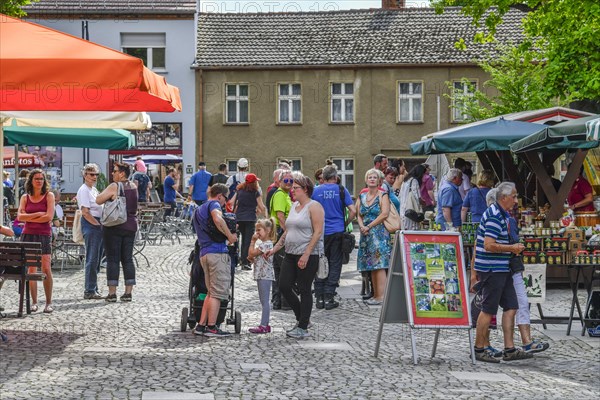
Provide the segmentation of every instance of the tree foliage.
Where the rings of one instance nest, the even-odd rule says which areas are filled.
[[[528,52],[524,56],[517,47],[506,45],[499,48],[500,56],[488,57],[479,63],[480,67],[490,75],[490,80],[486,81],[481,88],[474,87],[467,78],[461,82],[468,87],[467,94],[463,91],[454,89],[452,82],[445,83],[451,91],[447,96],[463,115],[467,115],[467,123],[509,113],[529,110],[546,108],[558,105],[565,105],[566,101],[560,102],[544,84],[548,68],[534,60],[537,58],[533,52]],[[489,89],[495,89],[492,96]]]
[[[22,17],[27,14],[22,10],[23,5],[24,6],[40,0],[0,0],[0,13],[11,16],[18,17]]]
[[[439,10],[443,10],[445,6],[463,5],[463,13],[472,17],[475,26],[487,28],[487,34],[483,34],[483,28],[474,39],[480,41],[492,41],[497,26],[501,23],[503,16],[512,6],[527,11],[527,16],[524,21],[524,32],[527,39],[517,47],[523,58],[535,57],[544,64],[545,68],[543,84],[550,93],[558,98],[570,100],[591,99],[600,99],[600,2],[596,0],[433,0],[432,4]]]

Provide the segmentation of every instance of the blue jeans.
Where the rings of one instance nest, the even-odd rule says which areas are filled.
[[[93,294],[98,291],[97,280],[97,276],[100,270],[100,266],[103,249],[103,239],[102,226],[92,224],[82,217],[81,220],[81,224],[82,232],[84,237],[86,253],[85,256],[85,294]],[[99,217],[95,219],[99,221]]]
[[[315,295],[334,295],[338,286],[342,268],[343,256],[342,251],[343,237],[343,233],[336,233],[334,234],[324,236],[324,244],[325,254],[328,260],[329,266],[329,276],[325,279],[320,279],[316,278],[314,283]]]
[[[118,286],[120,270],[120,264],[123,268],[124,280],[126,286],[135,285],[135,267],[133,259],[133,252],[136,232],[126,230],[116,227],[106,227],[103,229],[104,235],[104,240],[107,262],[107,282],[108,286]]]

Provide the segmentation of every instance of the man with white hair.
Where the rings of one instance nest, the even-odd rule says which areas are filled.
[[[463,175],[462,171],[456,168],[452,168],[448,172],[445,178],[446,184],[441,186],[438,196],[438,208],[436,222],[441,225],[442,230],[446,230],[449,225],[451,225],[455,228],[462,226],[461,212],[463,201],[459,191],[459,188],[462,183]]]
[[[480,361],[496,363],[500,361],[485,347],[488,329],[493,315],[497,313],[499,305],[503,308],[502,325],[504,341],[503,361],[510,361],[531,358],[532,354],[514,347],[514,321],[519,305],[509,264],[512,254],[519,255],[525,247],[520,243],[511,243],[509,236],[509,211],[517,202],[517,191],[513,182],[503,182],[498,186],[496,194],[496,201],[483,213],[477,233],[475,260],[475,268],[480,282],[479,293],[481,297],[481,311],[477,320],[475,351],[476,359]]]

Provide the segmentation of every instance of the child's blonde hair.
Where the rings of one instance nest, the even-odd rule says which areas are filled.
[[[275,228],[276,226],[275,219],[272,217],[268,218],[264,218],[257,220],[256,225],[261,227],[270,233],[268,235],[268,240],[275,242],[277,237],[276,234],[277,233]]]

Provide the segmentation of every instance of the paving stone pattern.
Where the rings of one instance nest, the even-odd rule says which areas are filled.
[[[55,313],[47,315],[40,312],[16,319],[16,284],[8,282],[0,292],[0,301],[9,316],[0,320],[0,327],[10,339],[0,345],[0,399],[357,399],[442,398],[475,399],[500,396],[507,399],[578,398],[596,398],[600,392],[600,340],[581,336],[578,322],[571,336],[565,336],[566,326],[550,326],[546,332],[536,329],[535,336],[547,339],[552,348],[530,360],[498,364],[470,363],[466,331],[442,331],[437,357],[430,359],[433,331],[416,331],[421,361],[413,367],[408,327],[399,324],[385,325],[379,358],[373,357],[380,308],[366,306],[359,300],[360,280],[354,260],[343,269],[340,307],[333,310],[313,310],[313,338],[302,341],[285,337],[284,330],[295,323],[291,311],[273,311],[272,318],[273,333],[260,336],[246,333],[248,328],[257,324],[260,318],[260,305],[251,272],[237,272],[236,277],[236,308],[242,312],[242,334],[226,338],[204,338],[179,330],[182,307],[186,306],[189,268],[187,259],[192,246],[192,240],[183,240],[181,245],[150,246],[145,249],[152,266],[142,265],[138,272],[132,302],[110,304],[103,301],[83,300],[83,271],[71,269],[55,273]],[[569,289],[550,290],[544,310],[547,314],[566,314],[570,303]],[[501,346],[501,335],[496,331],[492,335],[493,344]],[[104,270],[98,282],[106,282]],[[44,303],[40,284],[41,309]]]

